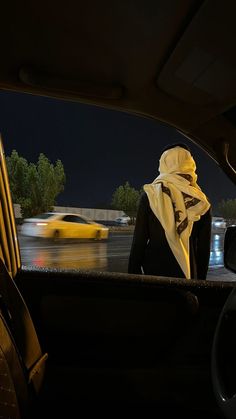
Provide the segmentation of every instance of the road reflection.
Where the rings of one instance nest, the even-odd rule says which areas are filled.
[[[30,261],[30,264],[42,267],[74,269],[106,269],[107,265],[107,243],[80,243],[78,244],[62,245],[42,247],[40,246],[34,247],[34,251],[32,254],[32,248],[24,251],[24,259],[27,265]]]
[[[109,238],[108,242],[67,242],[55,243],[42,240],[36,240],[23,237],[20,238],[21,257],[23,265],[27,265],[52,268],[79,269],[83,269],[120,272],[127,272],[130,249],[132,241],[132,234],[114,234]],[[212,234],[210,260],[209,266],[212,268],[217,267],[222,267],[224,264],[223,257],[224,237],[224,233]]]
[[[211,243],[210,261],[209,265],[212,266],[218,266],[216,267],[224,266],[224,256],[223,252],[224,248],[224,232],[223,232],[219,234],[218,233],[212,234]]]

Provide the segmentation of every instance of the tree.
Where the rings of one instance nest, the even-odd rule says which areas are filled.
[[[111,204],[114,209],[122,210],[129,216],[130,216],[132,222],[134,222],[134,219],[136,215],[139,201],[140,197],[140,192],[135,189],[136,188],[131,187],[128,181],[125,184],[118,187],[113,194],[112,198],[112,202]]]
[[[230,199],[226,200],[222,200],[218,205],[217,213],[221,216],[226,219],[228,225],[229,225],[236,220],[236,199]]]
[[[52,164],[46,156],[42,153],[39,156],[37,164],[27,162],[27,160],[19,155],[16,150],[13,150],[11,156],[6,157],[6,160],[13,202],[21,205],[21,210],[23,218],[32,216],[51,210],[56,203],[56,196],[64,190],[65,178],[64,168],[61,160],[57,160],[55,165]]]

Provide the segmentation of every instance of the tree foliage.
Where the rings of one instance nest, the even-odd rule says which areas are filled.
[[[228,221],[228,225],[232,220],[236,220],[236,199],[230,199],[226,200],[222,200],[218,205],[218,208],[217,213]]]
[[[11,156],[6,157],[7,166],[12,197],[13,202],[21,205],[21,210],[23,218],[32,216],[51,210],[56,203],[56,198],[64,189],[65,179],[66,179],[62,162],[58,159],[54,166],[45,155],[41,153],[36,164],[30,163],[24,158],[19,155],[16,150],[13,150]]]
[[[115,209],[122,210],[129,216],[130,216],[133,222],[136,215],[140,196],[140,191],[136,190],[135,188],[131,187],[128,181],[125,184],[118,187],[113,194],[111,206]]]

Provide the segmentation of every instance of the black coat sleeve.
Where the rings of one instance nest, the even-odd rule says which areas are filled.
[[[134,232],[129,259],[128,268],[128,273],[142,274],[142,265],[145,253],[147,243],[149,238],[148,225],[148,199],[145,193],[141,196],[137,214]]]
[[[202,216],[198,226],[197,237],[196,255],[195,253],[196,260],[197,270],[197,275],[198,279],[206,279],[207,274],[208,270],[210,257],[211,237],[211,229],[212,213],[210,208],[204,216]]]

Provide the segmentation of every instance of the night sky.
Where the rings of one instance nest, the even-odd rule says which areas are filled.
[[[73,102],[68,102],[28,95],[0,92],[0,129],[3,139],[6,156],[10,155],[13,149],[30,162],[36,162],[40,152],[44,153],[53,164],[58,158],[62,161],[67,178],[64,192],[57,199],[57,205],[84,207],[108,207],[111,202],[112,194],[117,187],[127,181],[134,187],[138,189],[145,183],[151,182],[158,174],[159,159],[161,151],[166,144],[182,141],[189,145],[197,165],[198,182],[215,207],[220,200],[230,198],[236,198],[236,191],[235,186],[224,174],[214,161],[195,145],[183,137],[173,129],[153,120],[140,118],[136,116]]]

